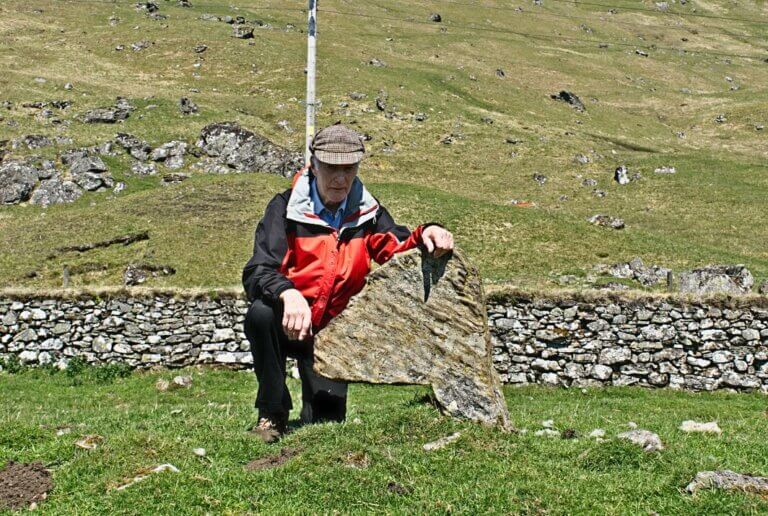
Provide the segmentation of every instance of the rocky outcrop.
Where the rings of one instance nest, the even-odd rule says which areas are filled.
[[[476,270],[458,253],[435,260],[415,250],[397,256],[370,275],[365,289],[352,299],[346,310],[315,338],[315,372],[332,379],[370,383],[431,385],[442,409],[448,414],[509,428],[509,418],[497,375],[492,366],[492,350],[487,325],[482,285]]]
[[[0,204],[17,204],[27,200],[30,196],[38,178],[37,171],[32,167],[17,161],[9,161],[0,165]]]
[[[289,177],[303,166],[303,156],[299,153],[292,152],[274,144],[264,137],[242,128],[235,122],[211,123],[203,128],[199,139],[196,144],[207,156],[199,161],[195,166],[210,173],[245,172],[262,172],[273,173]]]
[[[42,181],[39,187],[35,190],[30,199],[30,203],[46,207],[55,204],[68,203],[73,202],[82,196],[82,190],[73,182],[54,177],[50,179]]]

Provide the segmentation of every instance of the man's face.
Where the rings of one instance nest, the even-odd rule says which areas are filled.
[[[354,180],[357,175],[359,167],[359,163],[348,165],[334,165],[321,162],[313,157],[313,169],[317,182],[318,192],[324,204],[334,206],[340,204],[350,191]]]

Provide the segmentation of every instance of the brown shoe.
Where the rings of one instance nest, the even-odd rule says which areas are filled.
[[[273,443],[280,439],[287,431],[287,415],[273,414],[268,414],[270,415],[261,416],[256,426],[251,429],[251,432],[258,435],[265,443]]]

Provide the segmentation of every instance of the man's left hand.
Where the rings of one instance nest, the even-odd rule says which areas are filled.
[[[422,243],[430,254],[437,258],[453,250],[454,246],[453,236],[451,232],[439,226],[430,226],[422,231]]]

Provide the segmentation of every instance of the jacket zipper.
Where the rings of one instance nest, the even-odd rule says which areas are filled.
[[[333,283],[337,272],[337,263],[341,242],[341,231],[337,231],[334,229],[333,233],[336,234],[336,243],[330,257],[330,262],[326,276],[323,280],[322,290],[318,300],[320,302],[318,306],[316,318],[317,318],[316,325],[318,327],[327,309],[329,300],[332,294]]]

